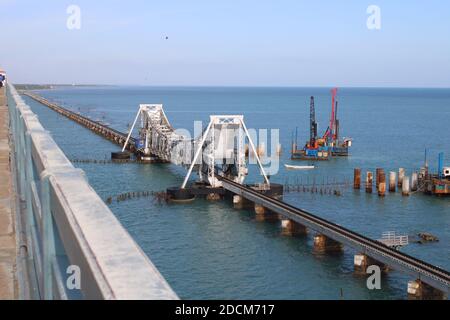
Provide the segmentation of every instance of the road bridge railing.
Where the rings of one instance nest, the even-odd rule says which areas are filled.
[[[36,299],[177,299],[179,298],[153,264],[127,232],[107,206],[90,186],[83,172],[72,165],[50,135],[41,125],[38,118],[24,102],[13,86],[8,85],[8,99],[12,136],[14,143],[13,165],[16,169],[18,196],[21,210],[17,212],[25,238],[21,247],[25,247],[29,298]]]

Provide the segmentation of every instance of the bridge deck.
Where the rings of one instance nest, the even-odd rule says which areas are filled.
[[[121,146],[123,146],[126,140],[127,136],[126,134],[119,131],[103,124],[97,121],[92,120],[82,115],[69,110],[49,101],[42,97],[32,93],[28,92],[21,92],[25,95],[48,107],[53,110],[66,117],[82,125],[97,134],[102,136],[107,139]],[[130,139],[132,143],[128,143],[126,149],[132,152],[135,151],[135,139],[131,137]]]

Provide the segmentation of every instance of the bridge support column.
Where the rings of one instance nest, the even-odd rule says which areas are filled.
[[[306,235],[307,233],[307,228],[304,226],[292,220],[288,219],[285,219],[281,220],[282,233],[283,235],[292,236],[299,236]]]
[[[234,208],[241,209],[252,208],[253,206],[253,202],[250,201],[243,197],[239,195],[233,195],[233,202]]]
[[[343,248],[342,244],[336,241],[321,234],[318,234],[314,236],[314,251],[318,253],[335,253],[342,252]]]
[[[413,281],[409,281],[407,290],[408,294],[408,299],[413,300],[443,300],[447,299],[446,295],[441,291],[435,288],[434,288],[418,279]]]
[[[221,195],[217,193],[209,193],[208,195],[207,193],[206,199],[212,201],[220,200],[221,199]]]
[[[365,276],[368,267],[372,265],[376,265],[379,266],[381,271],[384,272],[390,271],[389,270],[388,266],[366,255],[361,253],[362,254],[356,254],[354,257],[354,270],[356,274],[364,274]]]
[[[277,213],[273,212],[262,205],[255,203],[254,206],[254,208],[256,216],[256,220],[259,221],[275,221],[279,220],[279,216]]]

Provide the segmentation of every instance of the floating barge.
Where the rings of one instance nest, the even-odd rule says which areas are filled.
[[[440,152],[438,156],[438,174],[430,174],[428,171],[428,167],[426,158],[425,154],[425,166],[421,170],[419,174],[419,184],[421,187],[420,189],[425,193],[439,196],[450,195],[450,167],[444,167],[444,153]]]
[[[424,189],[425,193],[433,194],[436,195],[441,196],[446,195],[450,195],[450,179],[444,179],[432,178],[428,180],[426,180],[426,181]]]
[[[429,174],[428,169],[427,163],[421,170],[419,177],[419,183],[423,192],[427,194],[430,194],[439,196],[450,195],[450,167],[443,167],[444,155],[442,151],[438,157],[438,174]]]

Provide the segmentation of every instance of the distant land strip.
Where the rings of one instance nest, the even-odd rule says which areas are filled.
[[[41,90],[52,89],[62,87],[88,87],[103,86],[101,87],[108,86],[113,86],[111,85],[105,85],[85,84],[14,84],[16,90]]]

